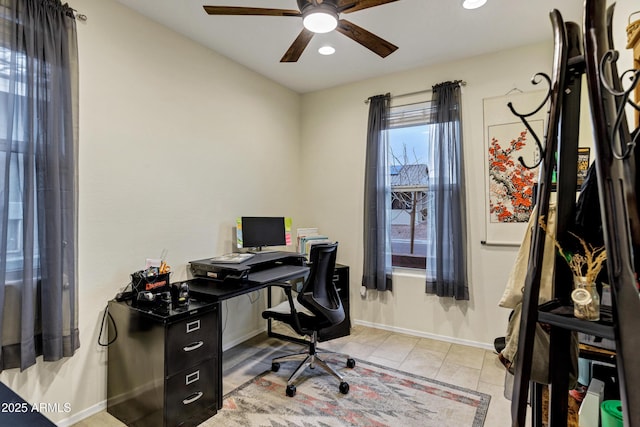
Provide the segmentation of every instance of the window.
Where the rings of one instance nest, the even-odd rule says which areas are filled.
[[[390,111],[388,137],[389,151],[388,170],[391,188],[391,210],[390,214],[391,230],[391,245],[392,263],[393,267],[426,268],[427,245],[429,240],[427,233],[427,222],[433,201],[433,194],[430,190],[429,160],[430,102],[392,107]]]
[[[22,114],[10,118],[4,113],[0,117],[0,156],[3,164],[7,164],[6,157],[10,158],[8,165],[9,169],[8,177],[10,184],[8,195],[7,241],[6,248],[6,278],[11,281],[20,279],[23,266],[23,199],[24,175],[22,169],[24,164],[25,138],[26,134]],[[25,92],[25,64],[26,60],[25,55],[20,52],[14,52],[0,45],[0,105],[8,105],[15,100],[9,98],[14,95],[19,98],[15,103],[23,106],[28,102]],[[16,69],[20,74],[12,77],[9,72],[11,60],[16,61]],[[34,267],[37,267],[38,245],[37,239],[34,239]]]

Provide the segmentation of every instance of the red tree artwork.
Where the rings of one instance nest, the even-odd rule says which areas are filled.
[[[490,208],[492,222],[510,223],[515,222],[528,222],[533,206],[533,189],[537,168],[530,170],[526,168],[517,160],[518,152],[525,148],[527,141],[527,130],[522,130],[517,138],[512,139],[504,148],[496,137],[492,137],[489,149]]]

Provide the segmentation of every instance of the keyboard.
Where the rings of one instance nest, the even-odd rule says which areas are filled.
[[[249,282],[266,284],[271,282],[288,280],[292,278],[300,277],[309,271],[309,267],[292,265],[280,265],[275,267],[249,273],[247,280]]]

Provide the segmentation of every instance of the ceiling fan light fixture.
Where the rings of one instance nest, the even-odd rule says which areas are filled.
[[[463,0],[462,4],[465,9],[475,9],[480,7],[484,5],[487,1],[488,0]]]
[[[319,48],[318,51],[321,55],[331,55],[335,53],[335,48],[331,46],[326,45]]]
[[[338,15],[334,8],[326,7],[322,4],[313,8],[308,8],[303,14],[303,24],[306,29],[315,33],[327,33],[333,30],[337,27],[338,19]]]

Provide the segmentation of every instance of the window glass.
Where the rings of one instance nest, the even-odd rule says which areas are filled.
[[[393,267],[425,268],[426,250],[429,237],[427,233],[427,222],[433,201],[433,195],[429,188],[431,180],[429,162],[429,132],[431,127],[429,123],[429,102],[402,106],[392,107],[389,120],[388,142],[389,144],[388,169],[391,187],[391,243],[392,263]]]
[[[24,124],[26,114],[28,99],[26,95],[24,81],[26,77],[25,58],[24,54],[12,51],[0,45],[0,104],[5,114],[0,114],[0,177],[0,184],[3,188],[7,187],[4,180],[8,178],[8,199],[9,207],[6,222],[7,241],[6,250],[6,259],[7,277],[12,280],[20,277],[19,273],[23,267],[24,250],[23,218],[24,176],[25,154],[27,135],[27,130]],[[34,267],[37,267],[38,249],[37,239],[34,235]],[[18,73],[10,73],[12,61],[17,64],[13,69]],[[6,111],[13,111],[11,116]],[[5,167],[9,169],[7,175]]]

